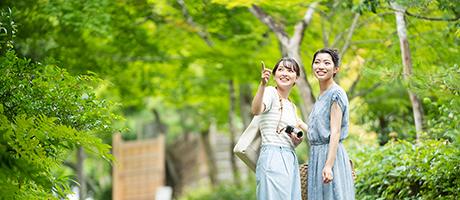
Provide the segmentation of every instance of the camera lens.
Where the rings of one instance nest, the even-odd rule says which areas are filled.
[[[303,136],[303,132],[302,131],[298,131],[300,132],[297,132],[297,137],[299,138]]]

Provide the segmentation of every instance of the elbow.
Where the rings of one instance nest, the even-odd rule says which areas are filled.
[[[253,107],[251,107],[251,113],[255,116],[259,115],[260,113],[261,115],[261,111],[260,111]]]

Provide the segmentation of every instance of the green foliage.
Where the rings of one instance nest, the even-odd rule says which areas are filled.
[[[17,29],[20,24],[16,24],[13,20],[13,13],[15,9],[14,8],[12,9],[8,8],[8,11],[4,11],[2,8],[0,11],[0,52],[10,49],[14,48],[13,41],[13,40],[16,36]]]
[[[238,100],[238,84],[251,84],[255,90],[260,79],[260,59],[271,67],[281,57],[278,39],[262,22],[251,14],[248,9],[252,4],[259,5],[292,35],[295,23],[302,19],[311,1],[249,0],[188,0],[181,4],[177,1],[160,0],[156,1],[142,0],[108,1],[91,0],[62,1],[2,0],[0,6],[16,7],[19,15],[14,18],[22,23],[21,34],[14,39],[12,18],[3,18],[0,30],[1,41],[12,41],[1,47],[2,63],[11,63],[11,69],[7,77],[18,77],[10,79],[1,76],[2,95],[3,113],[10,124],[14,124],[17,117],[27,114],[23,121],[30,119],[36,122],[44,114],[54,124],[53,129],[62,124],[77,133],[110,132],[110,120],[118,117],[108,114],[109,106],[117,104],[107,101],[98,101],[93,93],[95,85],[106,82],[92,75],[78,75],[92,71],[113,83],[114,87],[97,88],[98,96],[123,102],[126,106],[115,111],[131,115],[129,125],[134,128],[141,112],[152,114],[151,109],[158,110],[163,121],[168,123],[170,139],[176,135],[208,128],[211,122],[217,122],[218,127],[228,129],[227,121],[229,105],[228,82],[233,80]],[[312,53],[325,46],[341,49],[346,39],[356,12],[362,13],[348,47],[342,59],[340,83],[350,96],[357,95],[350,103],[357,105],[351,111],[355,116],[352,123],[363,125],[367,132],[377,132],[380,142],[384,144],[391,139],[388,133],[397,132],[399,140],[414,138],[412,109],[407,93],[407,85],[402,77],[400,50],[394,15],[382,14],[394,11],[380,7],[391,7],[386,0],[348,0],[344,1],[321,1],[311,22],[305,32],[301,50],[306,72],[315,95],[319,93],[317,82],[310,73],[309,65]],[[453,99],[458,98],[458,68],[452,63],[460,63],[459,50],[460,22],[428,21],[408,15],[407,21],[415,77],[411,79],[415,84],[411,89],[420,93],[422,98],[432,101],[423,105],[427,119],[427,136],[431,138],[443,138],[452,141],[458,129],[458,101]],[[453,18],[460,5],[448,0],[427,1],[397,0],[398,3],[418,3],[408,6],[411,13],[430,17]],[[228,191],[235,191],[234,186],[229,185],[218,188],[216,194],[202,190],[194,192],[210,198]],[[296,103],[302,101],[296,87],[291,94]],[[52,59],[42,65],[35,62],[51,58],[59,59],[61,68]],[[251,189],[246,199],[255,197],[252,184],[243,189]],[[85,174],[96,180],[101,179],[93,172]],[[84,140],[68,146],[85,145],[89,140]],[[355,88],[351,92],[351,86],[357,76]],[[15,52],[6,53],[14,44]],[[61,143],[68,144],[67,140],[60,138]],[[42,144],[53,144],[41,139]],[[110,169],[109,165],[99,169]],[[108,136],[106,142],[111,143]]]
[[[62,161],[61,158],[68,156],[67,152],[71,147],[83,142],[88,137],[67,126],[55,123],[56,118],[49,118],[43,115],[35,117],[26,118],[26,115],[16,116],[13,121],[9,121],[3,113],[3,105],[0,104],[0,129],[1,133],[0,144],[1,145],[0,154],[2,162],[1,167],[2,172],[0,176],[1,183],[0,186],[0,196],[5,199],[40,199],[53,197],[52,191],[62,197],[66,193],[70,193],[69,189],[66,185],[67,177],[53,177],[50,172],[56,169]]]
[[[210,188],[209,186],[200,186],[199,188],[187,191],[186,190],[186,194],[178,198],[178,200],[214,200],[218,199],[225,200],[242,200],[240,199],[249,200],[257,200],[256,191],[256,184],[255,177],[251,174],[247,179],[242,181],[238,184],[228,182],[224,183],[221,183],[218,187],[214,188]]]
[[[415,143],[411,143],[403,140],[393,140],[385,145],[377,148],[370,147],[358,152],[353,157],[359,165],[355,167],[358,174],[358,178],[355,184],[358,199],[454,199],[460,195],[460,189],[457,187],[460,183],[460,174],[459,170],[460,164],[460,150],[459,135],[457,135],[454,142],[451,143],[445,140],[426,140]]]
[[[460,102],[459,98],[455,98],[448,102],[444,103],[432,102],[428,97],[425,100],[429,107],[429,113],[427,123],[427,127],[430,127],[428,134],[431,138],[442,138],[451,140],[460,134],[460,121],[459,117],[460,111]]]
[[[28,58],[20,59],[10,44],[1,46],[6,49],[5,54],[0,56],[0,69],[3,73],[0,79],[0,172],[0,198],[5,199],[50,199],[58,196],[65,199],[65,194],[71,193],[68,186],[69,177],[53,175],[62,163],[62,159],[69,157],[68,152],[80,146],[109,162],[116,162],[115,158],[110,154],[110,147],[94,134],[118,131],[111,126],[112,121],[121,117],[107,112],[108,108],[119,104],[108,101],[99,101],[93,92],[93,86],[105,82],[101,79],[97,78],[91,72],[87,75],[71,76],[67,71],[56,66],[57,62],[51,59],[44,63],[32,63]],[[2,22],[7,15],[7,20],[12,19],[11,11],[7,12],[2,11]],[[1,25],[10,27],[15,24],[11,23]],[[7,32],[14,35],[15,31]]]

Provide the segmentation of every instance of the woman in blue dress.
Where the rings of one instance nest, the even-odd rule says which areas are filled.
[[[319,82],[320,90],[317,100],[309,117],[307,136],[311,144],[308,165],[307,183],[308,187],[308,199],[337,199],[344,200],[355,199],[354,185],[351,166],[346,150],[342,142],[348,137],[349,119],[349,105],[346,93],[340,86],[335,83],[333,78],[336,76],[339,70],[339,61],[338,50],[326,48],[318,51],[313,55],[312,71]]]

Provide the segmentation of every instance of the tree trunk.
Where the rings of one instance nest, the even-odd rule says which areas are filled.
[[[210,129],[208,128],[207,130],[203,131],[200,132],[203,145],[206,153],[209,169],[209,175],[212,186],[214,187],[218,186],[217,172],[216,159],[212,147],[209,134],[210,134]]]
[[[84,161],[84,149],[83,147],[79,147],[77,151],[77,181],[80,185],[79,190],[79,200],[83,200],[85,199],[86,189],[86,185],[85,180],[83,163]]]
[[[308,118],[313,108],[315,102],[315,98],[312,91],[311,87],[307,79],[302,59],[300,55],[300,48],[297,50],[291,49],[290,50],[288,46],[288,56],[296,60],[300,66],[300,77],[297,83],[297,87],[299,88],[303,101],[303,106],[300,107],[301,114],[304,121],[308,123]]]
[[[240,110],[240,114],[242,118],[243,123],[243,127],[244,129],[249,126],[250,123],[253,117],[251,110],[252,98],[253,100],[251,84],[245,83],[239,85],[239,96]]]
[[[230,146],[232,150],[234,146],[235,146],[235,138],[236,132],[234,123],[235,113],[235,96],[234,85],[232,80],[230,80],[229,83],[229,94],[230,100],[229,98],[230,103],[228,120],[229,124],[230,134]],[[234,177],[234,181],[235,183],[239,183],[239,174],[238,169],[236,163],[236,158],[235,154],[231,149],[230,154],[230,159],[232,170]]]
[[[408,84],[412,84],[410,81],[410,76],[413,76],[412,69],[412,65],[411,56],[408,37],[406,24],[405,17],[406,8],[403,7],[392,1],[391,4],[395,11],[397,27],[397,30],[401,48],[402,59],[404,67],[404,78]],[[423,110],[420,98],[417,93],[412,92],[408,87],[408,91],[413,110],[414,116],[415,126],[417,133],[417,139],[420,140],[421,138],[421,133],[424,129],[425,122]]]
[[[264,23],[277,37],[281,45],[280,49],[282,54],[285,53],[284,50],[287,50],[287,55],[292,58],[296,60],[300,66],[300,78],[297,84],[299,88],[303,101],[303,106],[300,106],[302,116],[304,121],[308,121],[308,117],[312,110],[315,102],[315,98],[312,92],[311,86],[308,82],[305,71],[303,62],[300,53],[300,45],[301,45],[306,27],[309,25],[314,14],[317,2],[311,4],[304,17],[301,21],[297,22],[294,28],[294,34],[291,38],[284,29],[269,15],[259,6],[255,5],[248,9],[252,12],[251,13]]]

